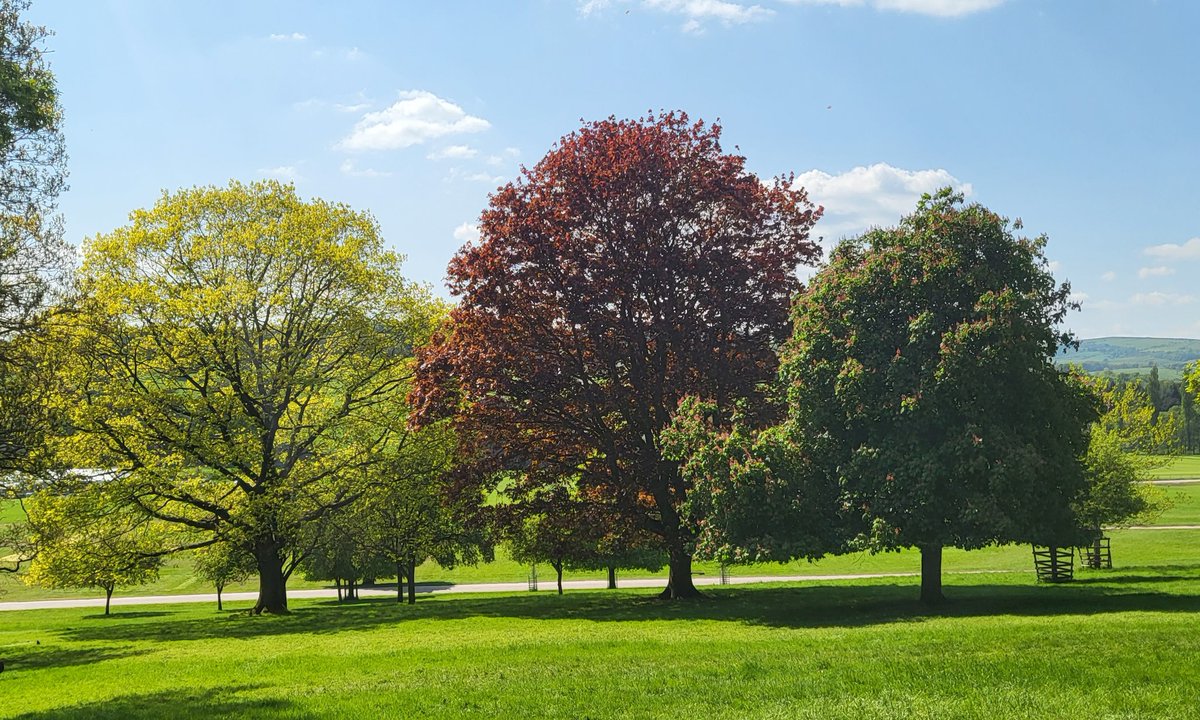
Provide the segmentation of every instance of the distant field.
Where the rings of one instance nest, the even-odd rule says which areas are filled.
[[[1200,483],[1183,485],[1167,486],[1161,487],[1170,506],[1162,515],[1154,520],[1153,524],[1160,525],[1200,525]],[[1195,545],[1200,551],[1200,541]]]
[[[1200,479],[1200,455],[1184,455],[1171,458],[1169,462],[1163,466],[1155,469],[1150,472],[1153,477],[1159,479]]]
[[[1089,373],[1138,376],[1148,375],[1152,365],[1157,365],[1161,378],[1165,381],[1174,381],[1179,379],[1186,364],[1200,359],[1200,339],[1113,337],[1080,340],[1080,349],[1061,352],[1055,360],[1062,364],[1077,364]]]

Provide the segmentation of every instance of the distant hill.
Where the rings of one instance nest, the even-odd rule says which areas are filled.
[[[1190,362],[1200,360],[1200,339],[1113,337],[1080,340],[1080,350],[1060,351],[1056,361],[1060,364],[1070,363],[1080,365],[1088,373],[1119,375],[1148,375],[1152,365],[1158,365],[1160,377],[1164,380],[1179,380],[1185,366]]]

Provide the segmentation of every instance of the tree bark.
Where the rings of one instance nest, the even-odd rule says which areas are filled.
[[[562,561],[558,561],[551,563],[557,574],[557,594],[561,596],[563,593],[562,577],[563,579],[563,565]]]
[[[277,614],[287,614],[286,578],[283,571],[284,560],[277,546],[272,543],[259,545],[255,551],[256,562],[259,576],[259,596],[252,612],[257,615],[262,613]]]
[[[404,566],[402,562],[396,562],[396,573],[397,581],[396,583],[397,595],[396,599],[397,603],[403,602],[404,583],[405,577]]]
[[[692,556],[685,548],[676,546],[668,548],[669,566],[669,574],[667,587],[658,595],[662,599],[668,600],[703,597],[694,584],[692,577]]]
[[[408,600],[409,605],[415,604],[415,578],[416,558],[414,557],[410,559],[410,561],[407,576]]]
[[[110,606],[112,594],[113,594],[114,586],[113,584],[109,584],[104,587],[106,592],[105,609],[104,613],[107,617],[110,613]]]
[[[617,589],[616,570],[615,566],[607,566],[608,579],[607,588],[610,589]]]
[[[921,556],[921,580],[920,601],[925,604],[930,605],[938,604],[944,601],[941,572],[942,568],[942,554],[943,546],[939,544],[919,545]]]
[[[223,611],[222,600],[223,583],[216,584],[216,589],[218,609],[219,612]]]

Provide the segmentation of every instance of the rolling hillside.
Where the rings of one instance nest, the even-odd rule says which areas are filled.
[[[1186,364],[1200,359],[1200,339],[1114,337],[1105,337],[1081,340],[1079,351],[1060,352],[1057,361],[1062,364],[1069,363],[1081,365],[1086,372],[1099,374],[1106,373],[1112,374],[1143,375],[1148,374],[1152,365],[1158,365],[1160,376],[1163,380],[1178,380]]]

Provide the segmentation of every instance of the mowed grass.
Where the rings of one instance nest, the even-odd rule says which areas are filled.
[[[1200,525],[1200,483],[1195,483],[1160,487],[1169,506],[1151,523],[1157,525]]]
[[[827,557],[815,562],[766,563],[731,567],[729,571],[732,576],[797,576],[914,573],[920,569],[919,553],[913,549],[879,554],[861,553]],[[526,583],[530,568],[512,561],[504,548],[499,547],[493,562],[444,569],[430,560],[417,569],[417,582],[455,585],[478,583]],[[1026,545],[1008,545],[967,551],[949,548],[944,553],[944,568],[951,573],[984,572],[1032,572],[1031,549]],[[115,596],[213,593],[213,588],[193,575],[190,557],[180,556],[169,559],[156,582],[140,586],[118,588]],[[1129,563],[1154,563],[1164,552],[1173,553],[1172,547],[1187,547],[1186,541],[1164,548],[1157,531],[1115,531],[1112,551]],[[1171,505],[1153,524],[1200,524],[1200,484],[1161,487]],[[99,591],[88,589],[49,589],[23,585],[18,575],[0,574],[0,602],[103,596]],[[328,582],[307,580],[298,571],[289,582],[289,589],[332,587]],[[666,578],[666,571],[621,570],[618,578]],[[604,577],[603,571],[567,571],[564,576],[566,580],[598,580]],[[698,562],[693,566],[697,577],[711,577],[720,574],[716,563]],[[554,570],[544,565],[538,568],[540,584],[545,588],[553,587]],[[247,582],[227,587],[226,592],[255,591],[257,579],[252,578]],[[389,579],[380,579],[381,583],[395,582]]]
[[[1181,455],[1172,458],[1164,465],[1151,471],[1150,474],[1157,479],[1200,479],[1200,455]]]
[[[8,664],[0,679],[0,718],[347,718],[380,717],[481,718],[1194,718],[1200,677],[1200,568],[1194,564],[1084,573],[1073,585],[1036,586],[1027,575],[953,576],[946,590],[951,602],[931,612],[915,602],[916,581],[907,579],[710,589],[706,600],[665,604],[644,591],[552,593],[428,598],[411,607],[380,599],[341,606],[331,602],[295,603],[291,617],[251,617],[237,611],[218,614],[208,605],[142,607],[105,618],[90,610],[27,611],[0,615],[0,655]]]

